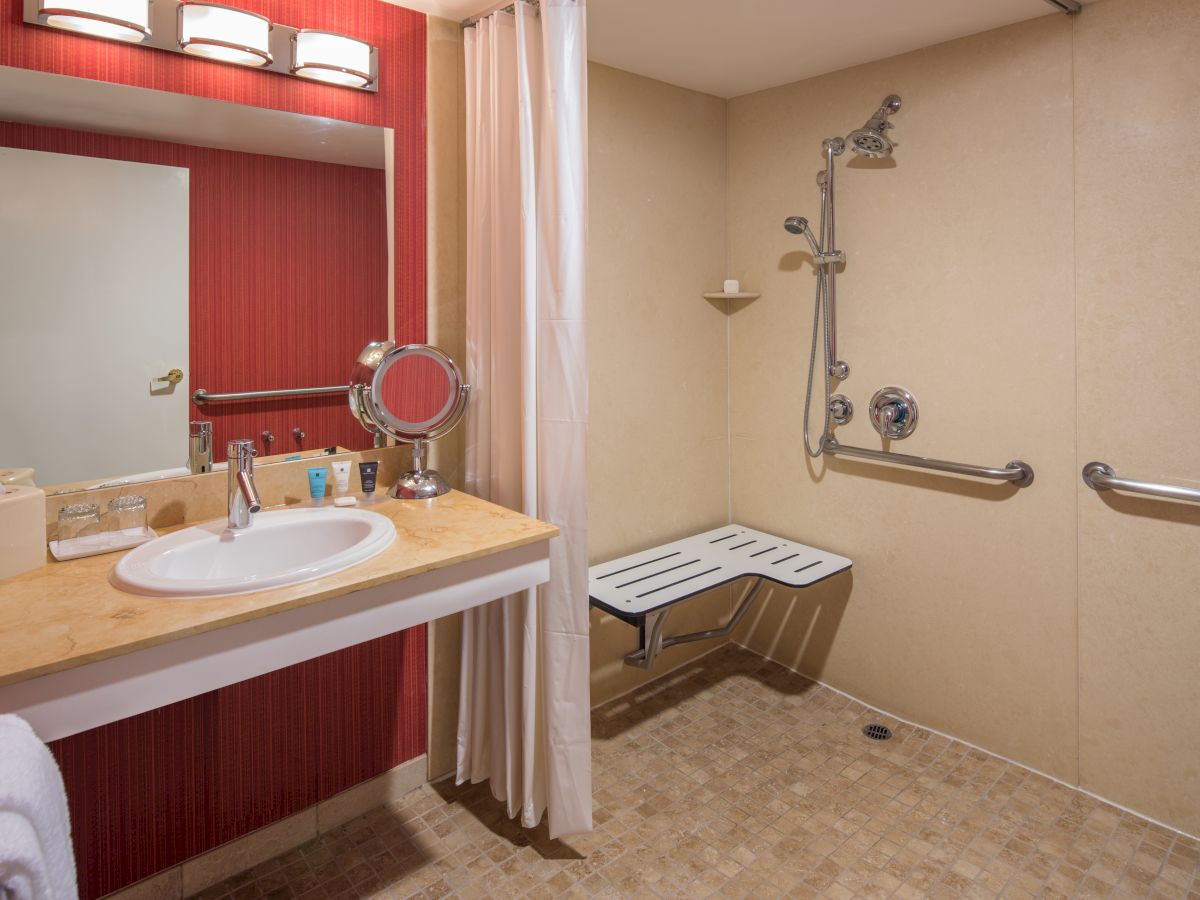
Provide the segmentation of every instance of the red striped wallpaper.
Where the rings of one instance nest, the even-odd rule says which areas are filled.
[[[425,628],[414,628],[52,743],[69,794],[82,898],[97,898],[229,840],[300,810],[425,752]]]
[[[353,785],[425,751],[425,628],[419,627],[53,743],[68,789],[83,898],[98,897]],[[371,94],[23,25],[20,0],[0,0],[0,64],[165,90],[394,128],[395,136],[396,338],[401,344],[425,339],[425,16],[379,0],[240,0],[235,4],[295,27],[323,28],[367,39],[380,50],[380,91]],[[337,319],[315,324],[297,319],[276,351],[272,376],[290,379],[324,363],[320,347],[327,338],[350,339]],[[192,335],[202,345],[193,364],[209,390],[224,388],[220,372],[204,370],[207,337],[214,331],[229,335],[220,308],[208,318],[198,309]],[[305,204],[312,173],[299,163],[273,172],[295,187],[296,203]],[[244,185],[257,164],[251,155],[221,171]],[[345,173],[339,187],[368,196],[371,178]],[[207,218],[199,230],[215,240],[227,221]],[[284,425],[272,428],[284,444],[290,441],[291,417],[275,409]],[[266,238],[244,236],[247,257],[266,247]],[[233,429],[240,411],[219,412],[205,411]],[[309,240],[344,240],[348,235],[310,234]],[[243,299],[249,302],[265,291],[259,280]],[[341,401],[329,400],[329,415],[344,414]],[[373,285],[379,276],[370,265],[363,279]],[[218,371],[232,364],[227,358],[213,360]],[[278,294],[268,301],[280,310],[286,305]],[[326,406],[316,403],[308,412],[323,415]],[[333,301],[354,305],[344,292]],[[260,377],[252,370],[235,377]]]
[[[392,128],[395,132],[395,219],[397,340],[401,343],[423,340],[425,319],[425,15],[381,0],[239,0],[232,4],[294,27],[327,29],[368,40],[379,49],[379,92],[372,94],[115,42],[90,39],[22,23],[22,0],[0,0],[0,64],[132,85]]]

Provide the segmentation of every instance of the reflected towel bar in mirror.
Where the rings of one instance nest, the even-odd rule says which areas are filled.
[[[1093,461],[1083,467],[1082,476],[1086,485],[1096,491],[1113,490],[1140,494],[1195,503],[1200,503],[1200,489],[1168,484],[1128,479],[1117,477],[1113,468],[1105,463]]]
[[[1013,460],[1002,468],[976,466],[898,453],[887,452],[840,444],[836,439],[830,438],[824,442],[824,452],[837,456],[844,456],[876,461],[915,468],[927,469],[994,480],[1006,481],[1017,487],[1028,487],[1034,481],[1034,472],[1030,465],[1020,460]]]
[[[201,387],[192,393],[192,399],[195,404],[200,405],[211,402],[247,400],[260,400],[319,394],[345,393],[350,389],[348,385],[290,389],[265,390],[227,393],[210,393]]]

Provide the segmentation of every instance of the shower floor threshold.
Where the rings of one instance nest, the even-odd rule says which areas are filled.
[[[643,625],[646,616],[705,592],[745,577],[757,577],[791,588],[809,587],[851,568],[852,560],[832,553],[739,525],[733,524],[593,566],[589,570],[589,597],[592,605],[633,625]]]

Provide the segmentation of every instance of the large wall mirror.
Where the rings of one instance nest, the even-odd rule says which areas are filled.
[[[347,367],[366,343],[392,336],[393,259],[390,226],[390,129],[0,66],[0,292],[0,470],[33,470],[37,485],[54,491],[188,474],[189,421],[210,421],[214,462],[220,466],[228,438],[253,438],[261,462],[371,445],[371,437],[346,410]],[[306,394],[241,397],[236,395],[301,390]]]

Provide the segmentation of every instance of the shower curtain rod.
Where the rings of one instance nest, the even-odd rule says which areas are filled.
[[[499,12],[514,12],[516,6],[515,2],[502,2],[466,19],[462,20],[461,27],[465,28],[474,27],[479,21]],[[540,11],[540,5],[539,0],[526,0],[527,4],[534,7],[535,12]]]

